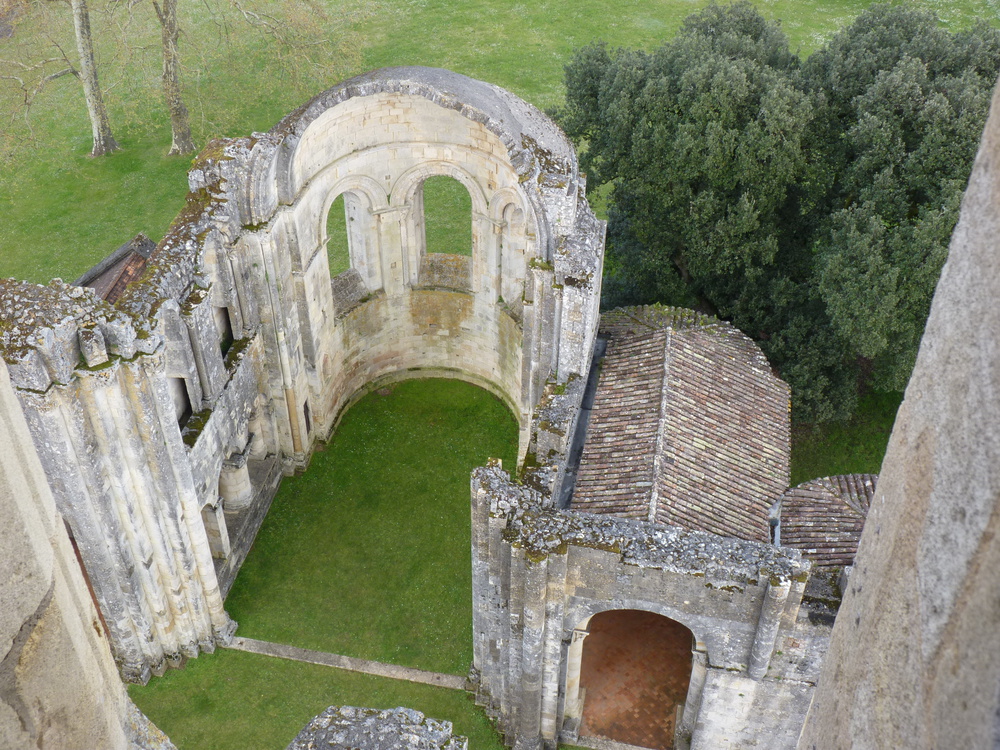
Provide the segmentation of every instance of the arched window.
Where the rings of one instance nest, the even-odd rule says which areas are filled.
[[[456,179],[445,176],[432,176],[423,183],[423,201],[425,248],[427,253],[441,253],[472,256],[472,211],[471,198],[466,187]]]
[[[340,195],[335,199],[329,211],[326,230],[327,238],[327,251],[331,278],[351,269],[348,221],[344,195]]]

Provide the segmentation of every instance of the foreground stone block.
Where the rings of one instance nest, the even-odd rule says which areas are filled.
[[[287,750],[468,750],[468,740],[464,737],[452,735],[452,723],[426,717],[419,711],[402,707],[388,710],[332,706],[311,721],[288,746]]]

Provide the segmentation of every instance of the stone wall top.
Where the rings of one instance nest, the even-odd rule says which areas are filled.
[[[12,382],[17,387],[44,392],[52,382],[67,383],[78,366],[93,368],[100,367],[112,357],[131,358],[138,352],[152,353],[160,346],[160,339],[138,330],[133,318],[104,301],[91,289],[69,285],[57,278],[45,286],[6,278],[0,281],[0,356],[8,363]]]
[[[514,483],[497,464],[473,470],[473,486],[488,494],[491,514],[508,518],[504,539],[532,555],[564,554],[568,546],[590,547],[619,553],[626,564],[687,574],[702,575],[711,580],[746,581],[786,581],[802,577],[809,569],[809,563],[803,560],[799,551],[753,541],[722,537],[708,532],[692,531],[657,523],[570,511],[546,510],[541,508],[542,493]]]

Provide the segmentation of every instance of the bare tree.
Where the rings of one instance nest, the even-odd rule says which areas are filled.
[[[80,62],[80,71],[77,75],[82,82],[93,134],[92,156],[106,155],[120,148],[113,136],[106,108],[99,83],[93,47],[88,8],[85,0],[70,0],[73,13],[75,35]]]
[[[172,142],[168,155],[194,153],[195,146],[191,133],[188,109],[185,105],[181,94],[180,77],[180,62],[178,46],[179,30],[177,18],[177,0],[162,0],[162,5],[155,0],[151,0],[161,26],[162,36],[163,69],[162,80],[163,91],[171,120]]]
[[[61,42],[43,26],[42,39],[29,46],[34,54],[26,54],[21,57],[0,58],[0,80],[12,81],[20,91],[21,107],[25,121],[36,98],[52,81],[67,75],[74,75],[82,84],[93,136],[92,156],[106,155],[120,148],[113,136],[99,81],[90,23],[90,18],[86,0],[66,0],[72,11],[78,61],[74,61]],[[33,9],[41,11],[52,2],[34,3],[7,0],[0,4],[4,16],[6,36],[13,36],[17,33],[16,20],[19,16],[28,14]]]

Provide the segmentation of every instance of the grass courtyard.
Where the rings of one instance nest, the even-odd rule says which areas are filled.
[[[409,380],[364,397],[347,412],[329,444],[315,454],[305,474],[285,479],[226,604],[242,636],[445,673],[465,675],[472,661],[469,473],[493,456],[512,468],[516,457],[518,426],[506,406],[492,394],[458,380]],[[200,658],[131,693],[140,707],[183,749],[283,748],[311,717],[329,705],[338,703],[386,708],[404,705],[455,723],[457,732],[471,736],[475,748],[500,747],[487,720],[462,693],[226,650]]]

